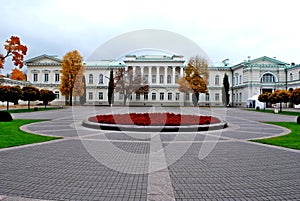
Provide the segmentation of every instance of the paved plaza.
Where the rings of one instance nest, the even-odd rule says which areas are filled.
[[[146,107],[75,107],[68,109],[29,113],[13,114],[14,118],[25,119],[52,119],[22,127],[22,129],[34,133],[56,136],[63,136],[63,140],[56,140],[48,142],[0,150],[0,200],[15,200],[24,201],[37,199],[42,200],[300,200],[300,151],[260,144],[248,141],[251,139],[268,137],[288,133],[288,130],[272,125],[266,125],[260,122],[271,121],[295,121],[296,117],[253,112],[235,108],[203,108],[183,107],[179,108],[171,107],[158,108]],[[211,115],[216,116],[228,122],[228,128],[222,130],[201,132],[157,133],[144,132],[106,131],[81,127],[81,121],[96,114],[136,112],[165,112]]]

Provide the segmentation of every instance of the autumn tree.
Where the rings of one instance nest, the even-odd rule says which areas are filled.
[[[258,98],[259,101],[264,103],[265,104],[264,111],[266,107],[266,103],[269,102],[271,94],[270,92],[266,92],[264,93],[259,95]]]
[[[282,102],[286,103],[289,102],[290,98],[290,92],[286,90],[275,90],[269,97],[269,101],[274,104],[279,103],[280,103],[280,113],[282,110]]]
[[[60,87],[60,92],[61,90],[62,95],[66,96],[70,98],[70,103],[69,103],[72,107],[72,101],[73,91],[75,96],[79,95],[84,93],[83,89],[84,85],[82,81],[82,79],[85,69],[83,63],[83,59],[82,57],[77,50],[73,50],[75,51],[68,52],[63,58],[62,63],[62,75]]]
[[[85,92],[85,82],[84,77],[85,67],[83,64],[82,66],[79,70],[76,76],[76,78],[74,84],[73,91],[72,93],[75,99],[75,103],[76,101],[76,96],[78,96],[80,100],[80,97],[84,96]]]
[[[16,68],[14,68],[11,73],[10,78],[14,80],[17,80],[26,81],[26,75],[20,70]]]
[[[55,100],[56,96],[53,92],[54,91],[42,89],[40,91],[40,95],[39,99],[41,102],[42,100],[45,107],[46,109],[46,105],[50,102],[54,100]]]
[[[9,110],[9,102],[11,102],[15,104],[17,104],[19,99],[21,98],[22,92],[20,87],[18,86],[0,86],[0,101],[5,102],[6,100],[7,104],[7,110]]]
[[[24,56],[27,52],[27,48],[26,46],[21,44],[19,37],[15,36],[11,36],[11,38],[5,41],[4,48],[6,52],[7,53],[1,54],[0,55],[0,69],[5,67],[4,66],[5,60],[6,58],[11,56],[12,58],[12,60],[15,66],[20,66],[18,67],[22,68],[24,64],[23,65]]]
[[[229,89],[230,91],[229,80],[228,76],[225,72],[223,80],[223,89],[225,102],[225,106],[229,105]]]
[[[294,104],[300,104],[300,88],[297,88],[293,90],[290,95],[290,102],[292,102]]]
[[[25,101],[28,101],[28,110],[30,110],[30,103],[31,101],[35,101],[40,99],[40,92],[38,88],[31,86],[26,86],[28,87],[23,87],[22,90],[22,97],[21,99]]]
[[[108,101],[109,105],[112,105],[113,104],[113,100],[114,88],[115,87],[114,84],[114,78],[113,71],[111,68],[110,73],[108,88]]]
[[[133,75],[133,73],[132,69],[125,70],[127,69],[124,68],[119,68],[116,73],[115,80],[115,88],[116,92],[118,92],[122,93],[124,97],[123,100],[123,104],[126,105],[126,102],[129,97],[134,93],[144,93],[149,91],[149,87],[146,80],[139,74]]]
[[[186,68],[185,69],[185,76],[179,79],[178,81],[179,87],[179,91],[187,93],[193,93],[193,102],[194,106],[197,106],[199,99],[199,94],[202,93],[207,93],[208,91],[207,87],[209,74],[207,61],[198,56],[195,56],[190,59]]]

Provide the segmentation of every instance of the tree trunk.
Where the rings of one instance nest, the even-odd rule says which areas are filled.
[[[69,105],[72,106],[72,90],[74,89],[71,89],[70,92],[70,101]]]
[[[7,111],[9,111],[9,101],[7,101]]]
[[[199,97],[199,92],[194,92],[192,98],[193,105],[196,106],[198,105]]]
[[[28,110],[30,110],[30,101],[28,99]]]
[[[125,107],[127,99],[127,95],[124,94],[123,104]]]
[[[280,112],[282,112],[282,102],[280,102]]]

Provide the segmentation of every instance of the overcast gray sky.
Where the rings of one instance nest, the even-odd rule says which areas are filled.
[[[235,64],[244,60],[249,56],[253,58],[264,56],[274,57],[288,63],[300,63],[299,12],[300,1],[296,0],[277,1],[261,0],[244,1],[240,0],[198,0],[193,1],[157,0],[146,1],[138,0],[111,0],[107,1],[93,0],[78,1],[74,0],[1,0],[1,17],[0,42],[1,46],[0,53],[4,53],[3,48],[4,41],[12,35],[16,35],[20,37],[23,44],[27,45],[28,49],[27,59],[43,54],[57,55],[61,58],[66,52],[77,49],[85,59],[98,47],[110,39],[127,32],[143,29],[160,29],[175,32],[190,39],[199,45],[208,55],[213,62],[220,62],[226,58],[230,58],[230,63]],[[6,62],[4,73],[11,70],[11,62]]]

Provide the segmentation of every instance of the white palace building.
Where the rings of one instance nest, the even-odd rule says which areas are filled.
[[[144,94],[134,93],[126,103],[132,105],[149,106],[153,105],[166,106],[185,106],[192,105],[192,95],[183,93],[178,91],[178,87],[177,80],[184,75],[184,69],[186,65],[186,60],[183,56],[175,55],[146,55],[142,56],[126,55],[121,61],[105,60],[84,62],[86,69],[85,73],[86,83],[86,105],[108,105],[107,97],[109,76],[110,69],[124,68],[132,68],[133,72],[143,76],[148,82],[149,88],[149,92]],[[251,97],[267,91],[271,92],[277,89],[294,89],[300,87],[300,65],[291,64],[280,61],[274,58],[264,56],[256,59],[248,59],[235,65],[230,65],[225,62],[218,65],[209,66],[209,77],[208,94],[200,94],[199,103],[200,106],[224,106],[223,78],[225,73],[229,76],[230,84],[230,106],[246,107],[246,100]],[[61,59],[54,56],[46,55],[41,55],[25,61],[27,68],[27,81],[22,85],[31,85],[40,88],[53,90],[58,98],[51,104],[64,104],[66,98],[60,94],[59,87],[61,76]],[[114,105],[123,105],[123,94],[116,92],[114,94]],[[2,84],[14,84],[14,81],[1,79]]]

